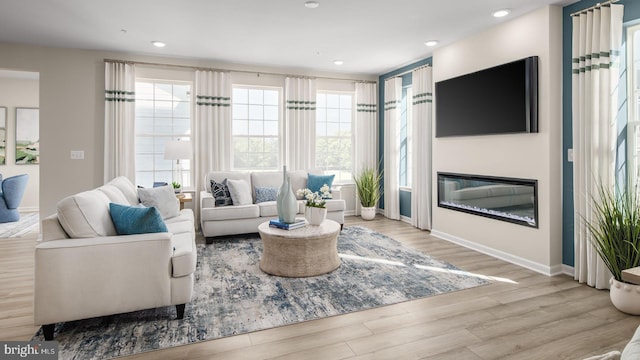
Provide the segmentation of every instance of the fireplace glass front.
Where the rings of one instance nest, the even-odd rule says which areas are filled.
[[[498,177],[438,172],[438,206],[444,208],[468,213],[537,228],[538,224],[537,197],[537,180]]]

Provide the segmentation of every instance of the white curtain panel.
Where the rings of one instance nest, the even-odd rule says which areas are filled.
[[[195,76],[195,98],[196,102],[195,111],[194,144],[194,161],[196,197],[194,204],[200,204],[199,193],[210,185],[205,183],[205,175],[211,171],[225,171],[230,169],[231,143],[232,136],[231,127],[231,98],[232,86],[230,73],[210,70],[197,70]],[[193,206],[196,211],[196,219],[199,219],[199,206]]]
[[[118,62],[105,62],[105,124],[104,147],[104,179],[105,183],[118,176],[125,176],[135,183],[135,68],[133,64]]]
[[[411,135],[412,133],[412,181],[411,204],[411,223],[417,228],[431,230],[431,185],[432,181],[431,168],[432,108],[433,88],[431,67],[421,67],[412,72],[413,97],[412,102],[413,109]]]
[[[377,84],[371,83],[358,82],[356,85],[356,114],[354,131],[355,143],[355,147],[354,164],[355,174],[357,174],[365,167],[377,169],[378,161],[377,146]],[[360,215],[360,207],[359,202],[356,203],[355,215]]]
[[[574,276],[577,281],[601,289],[610,287],[608,281],[611,275],[592,245],[586,223],[592,221],[594,210],[592,204],[593,196],[597,195],[599,184],[609,187],[615,186],[614,168],[616,145],[616,124],[618,76],[618,58],[622,35],[623,5],[607,5],[573,16],[572,63],[572,103],[574,199],[575,218],[574,233]]]
[[[285,119],[284,128],[285,138],[283,162],[290,170],[304,170],[315,168],[315,138],[316,130],[315,126],[316,114],[316,80],[307,78],[287,77],[285,80]]]
[[[394,77],[385,81],[384,100],[384,187],[384,214],[388,219],[400,220],[399,201],[399,146],[401,107],[402,85],[402,79],[398,77]]]

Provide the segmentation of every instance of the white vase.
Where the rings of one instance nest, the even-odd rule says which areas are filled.
[[[310,225],[319,225],[324,221],[326,217],[327,209],[325,208],[321,208],[315,207],[305,206],[305,218]]]
[[[617,281],[613,276],[610,280],[610,298],[613,305],[619,310],[625,313],[633,315],[640,315],[640,285],[636,285]]]
[[[375,218],[376,212],[376,207],[361,207],[361,216],[363,220],[372,220]]]
[[[283,166],[283,182],[278,192],[276,204],[277,208],[278,217],[281,222],[287,223],[291,223],[295,222],[295,216],[297,212],[298,208],[298,204],[295,195],[292,190],[290,182],[290,177],[287,175],[286,166]]]

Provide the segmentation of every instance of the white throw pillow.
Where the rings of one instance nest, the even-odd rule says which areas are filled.
[[[248,183],[244,180],[239,180],[227,179],[227,183],[232,200],[234,205],[248,205],[252,204],[252,198],[251,189]]]
[[[180,214],[179,201],[176,197],[172,186],[170,185],[153,188],[138,188],[138,196],[142,204],[147,207],[156,207],[160,213],[163,219],[167,219],[178,216]]]

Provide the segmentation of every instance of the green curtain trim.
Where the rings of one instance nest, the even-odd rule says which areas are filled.
[[[432,100],[430,99],[423,99],[425,100],[414,101],[413,104],[414,105],[422,104],[423,103],[432,103]]]
[[[358,107],[371,107],[373,108],[377,106],[377,104],[369,104],[360,103],[356,104],[357,106]]]
[[[105,90],[105,94],[107,94],[114,95],[112,94],[121,95],[135,95],[135,92],[133,91],[115,90]]]
[[[617,65],[613,63],[604,63],[602,64],[593,65],[577,68],[579,69],[572,69],[572,74],[577,74],[587,72],[594,70],[603,69],[608,69],[614,67],[618,66]]]
[[[370,110],[366,109],[358,109],[357,112],[361,112],[376,113],[376,110],[374,109]]]
[[[215,96],[197,95],[196,94],[196,98],[199,100],[221,100],[230,101],[230,97]]]
[[[424,92],[426,93],[415,94],[413,97],[413,99],[416,99],[424,97],[430,97],[432,96],[432,92]]]
[[[135,102],[135,99],[119,97],[105,97],[105,101],[108,102]]]
[[[572,58],[572,63],[577,63],[591,59],[598,59],[602,57],[616,57],[620,55],[620,51],[618,50],[612,50],[608,51],[603,51],[598,53],[594,53],[588,54],[581,56]]]
[[[198,106],[205,106],[224,107],[228,107],[231,105],[228,103],[208,102],[204,101],[199,101],[195,103]]]
[[[287,106],[286,109],[289,110],[294,110],[311,111],[315,111],[316,109],[316,107],[308,106]]]
[[[311,105],[315,105],[316,103],[316,101],[312,101],[296,100],[287,100],[286,103],[289,104],[296,104]]]

